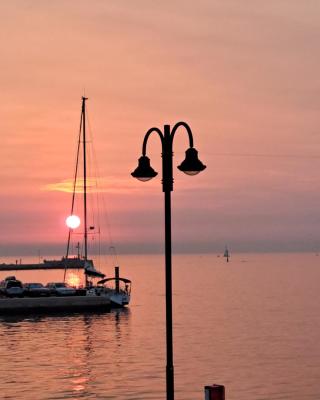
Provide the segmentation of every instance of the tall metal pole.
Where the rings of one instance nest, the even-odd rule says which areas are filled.
[[[86,128],[85,107],[85,102],[87,99],[86,97],[82,97],[82,108],[83,122],[82,120],[83,126],[83,175],[84,205],[84,257],[85,263],[87,260],[87,181],[86,160]],[[87,274],[85,274],[86,286],[87,288],[88,284]]]
[[[131,175],[136,178],[144,181],[148,180],[157,175],[154,170],[150,167],[150,161],[146,154],[147,142],[151,133],[155,132],[159,135],[162,145],[162,167],[163,177],[162,181],[165,205],[165,271],[166,325],[166,357],[167,361],[166,368],[166,388],[167,400],[174,400],[174,377],[173,354],[173,334],[172,311],[172,257],[171,234],[171,193],[173,190],[173,141],[175,133],[179,127],[184,127],[187,132],[189,139],[189,151],[193,150],[193,159],[190,160],[190,154],[188,161],[195,168],[190,171],[201,172],[205,167],[197,158],[197,152],[193,147],[193,138],[191,130],[187,123],[182,121],[175,124],[171,130],[170,125],[165,125],[162,133],[160,129],[154,127],[148,130],[144,138],[142,148],[142,156],[139,160],[138,166]],[[184,172],[188,173],[186,169],[178,167]],[[186,153],[186,161],[187,159],[187,151]]]
[[[174,400],[174,377],[173,354],[173,341],[172,306],[172,256],[171,233],[171,192],[173,189],[173,182],[172,159],[173,155],[172,150],[172,138],[170,132],[170,125],[164,125],[164,137],[162,149],[163,167],[163,187],[165,203],[165,276],[166,298],[166,354],[167,358],[166,373],[166,380],[167,400]]]
[[[167,393],[167,400],[174,400],[174,377],[173,354],[173,338],[172,315],[172,260],[171,237],[171,192],[166,190],[165,195],[165,272],[166,294],[166,339],[167,361],[166,371]]]

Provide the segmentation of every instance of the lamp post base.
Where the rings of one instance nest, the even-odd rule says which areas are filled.
[[[167,400],[174,400],[174,367],[172,366],[167,366],[166,369],[166,376],[167,394]]]

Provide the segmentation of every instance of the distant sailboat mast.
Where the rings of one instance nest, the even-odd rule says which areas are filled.
[[[86,130],[85,109],[85,102],[87,99],[86,97],[82,97],[82,110],[83,118],[82,116],[83,124],[82,122],[83,128],[83,181],[84,199],[83,197],[84,205],[84,259],[87,260],[87,254],[88,256],[87,249],[87,181],[86,160]]]
[[[72,204],[71,211],[71,215],[73,215],[74,204],[75,200],[76,186],[78,176],[78,165],[80,149],[81,139],[82,135],[83,151],[83,210],[84,232],[84,250],[85,286],[88,287],[88,277],[86,272],[86,268],[88,256],[88,240],[87,217],[87,178],[86,155],[86,135],[85,102],[87,99],[86,97],[82,97],[82,103],[80,123],[80,127],[78,144],[76,166],[74,179],[73,190]],[[69,255],[71,235],[72,230],[70,227],[68,237],[67,250],[66,259]],[[78,243],[78,259],[80,255],[79,247]],[[64,282],[66,275],[66,271],[65,269],[64,278]]]
[[[224,257],[226,257],[226,261],[229,262],[229,260],[230,254],[228,249],[227,246],[225,248]]]
[[[87,258],[88,254],[87,243],[87,235],[88,237],[87,228],[87,181],[86,158],[86,131],[85,108],[85,102],[87,99],[86,97],[82,97],[82,114],[83,148],[83,185],[84,195],[83,199],[84,203],[84,211],[83,209],[84,215],[84,255],[85,265],[86,267]],[[85,273],[85,278],[86,288],[88,285],[88,279],[86,271]]]
[[[82,109],[81,111],[80,124],[78,140],[77,151],[76,165],[74,175],[73,185],[72,198],[72,202],[70,215],[73,215],[74,209],[75,200],[76,188],[78,176],[78,171],[79,159],[81,140],[82,126],[83,116]],[[69,228],[67,245],[66,258],[70,257],[69,256],[70,245],[72,229],[73,228]],[[80,251],[79,242],[78,245],[78,258],[80,258]]]

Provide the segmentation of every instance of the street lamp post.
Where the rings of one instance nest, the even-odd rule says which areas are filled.
[[[162,146],[162,182],[165,204],[165,277],[166,299],[166,355],[167,359],[166,372],[166,386],[167,400],[174,400],[174,377],[173,354],[172,317],[172,259],[171,236],[171,191],[173,191],[173,141],[175,133],[179,127],[184,127],[187,132],[189,139],[189,147],[186,153],[185,159],[177,168],[188,175],[195,175],[206,168],[198,158],[198,152],[193,146],[193,138],[191,130],[188,124],[184,122],[178,122],[171,129],[170,125],[164,125],[163,133],[159,128],[154,127],[148,130],[144,138],[142,149],[142,155],[139,159],[138,166],[131,175],[136,178],[142,181],[147,181],[158,175],[150,165],[150,160],[146,155],[146,148],[148,139],[151,133],[155,132],[159,135]]]

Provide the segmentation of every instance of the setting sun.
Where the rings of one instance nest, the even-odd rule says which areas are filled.
[[[71,215],[67,217],[66,221],[66,225],[71,229],[75,229],[79,227],[80,225],[80,218],[78,216],[74,215]]]

